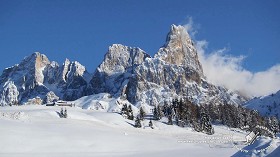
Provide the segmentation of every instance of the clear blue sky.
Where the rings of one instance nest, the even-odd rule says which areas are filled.
[[[58,61],[61,65],[66,57],[72,60],[77,60],[87,67],[87,69],[92,73],[102,60],[110,45],[117,43],[135,47],[139,47],[152,55],[163,45],[171,24],[186,24],[188,15],[192,17],[195,24],[199,26],[199,32],[195,38],[199,40],[206,39],[209,43],[208,52],[225,47],[231,48],[229,54],[236,56],[241,55],[248,56],[244,63],[244,67],[251,71],[257,71],[264,70],[280,62],[280,1],[272,0],[253,1],[242,0],[238,1],[216,0],[211,1],[207,0],[198,1],[194,0],[149,0],[145,1],[125,0],[47,0],[43,1],[37,0],[0,0],[0,71],[19,62],[25,57],[36,51],[46,54],[50,60]]]

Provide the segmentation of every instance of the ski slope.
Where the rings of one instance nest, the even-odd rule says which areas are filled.
[[[246,133],[239,131],[233,131],[223,126],[215,125],[215,134],[211,135],[195,132],[190,128],[181,128],[175,125],[171,126],[165,124],[167,120],[163,119],[160,121],[153,121],[154,129],[148,127],[149,120],[142,121],[142,128],[133,128],[134,121],[124,119],[120,114],[116,113],[91,110],[87,110],[77,107],[67,107],[68,114],[68,118],[60,118],[58,113],[62,107],[52,106],[25,105],[27,106],[20,106],[4,107],[0,108],[0,157],[84,157],[99,156],[103,157],[120,156],[133,156],[137,157],[148,156],[162,157],[179,156],[214,156],[243,156],[248,155],[250,156],[259,155],[254,153],[248,154],[242,153],[233,147],[232,143],[221,143],[215,142],[215,138],[220,137],[227,137],[231,136],[234,140],[243,140]],[[272,152],[276,155],[280,143],[278,138],[269,150],[261,156],[265,156]]]

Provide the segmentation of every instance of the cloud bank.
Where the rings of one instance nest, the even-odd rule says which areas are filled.
[[[231,56],[227,54],[229,50],[227,48],[223,48],[210,53],[205,51],[209,43],[205,40],[195,40],[194,35],[198,32],[193,26],[193,21],[191,17],[190,17],[187,24],[184,25],[186,29],[192,37],[195,43],[198,53],[199,59],[203,67],[204,73],[208,81],[214,84],[224,86],[232,90],[236,90],[245,95],[250,97],[255,96],[262,96],[271,94],[277,92],[280,88],[280,64],[275,65],[268,69],[264,71],[254,72],[249,71],[242,67],[242,62],[247,59],[243,56]]]

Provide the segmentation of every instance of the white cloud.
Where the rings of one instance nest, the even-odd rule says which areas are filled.
[[[224,48],[210,53],[206,52],[208,43],[205,39],[201,41],[195,41],[198,54],[201,63],[203,67],[204,73],[207,78],[207,80],[217,85],[221,85],[226,87],[232,90],[237,90],[242,93],[248,96],[259,96],[268,95],[277,92],[280,88],[280,64],[275,65],[267,70],[258,72],[252,72],[247,70],[242,67],[242,63],[245,59],[245,56],[237,56],[239,57],[227,55],[228,48]],[[191,34],[196,34],[197,32],[193,26],[193,21],[190,17],[189,23],[185,25],[186,30]]]
[[[193,37],[197,34],[198,30],[197,32],[198,27],[199,26],[195,25],[194,24],[192,17],[188,16],[190,17],[187,17],[187,24],[184,25],[185,28],[192,38],[195,38]]]

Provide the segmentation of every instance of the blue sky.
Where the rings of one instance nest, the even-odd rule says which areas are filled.
[[[29,0],[22,1],[12,0],[0,0],[0,70],[20,62],[25,57],[36,51],[46,54],[50,60],[58,61],[60,65],[67,57],[71,60],[77,60],[87,67],[88,71],[93,72],[103,59],[104,55],[110,45],[117,43],[140,48],[153,55],[164,43],[171,24],[184,24],[188,23],[188,17],[192,17],[194,22],[193,26],[198,32],[195,36],[195,40],[207,40],[208,46],[204,53],[210,53],[218,49],[227,48],[227,55],[237,56],[242,55],[247,57],[242,63],[242,67],[252,72],[256,72],[265,70],[280,62],[280,1],[275,1],[271,0],[261,1],[254,0],[250,1],[244,0],[237,1],[217,0],[212,1],[206,0],[199,1],[189,0],[160,0],[135,1],[131,0],[93,0],[89,1],[85,0],[62,0],[58,1],[54,0],[37,1]]]

